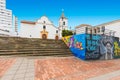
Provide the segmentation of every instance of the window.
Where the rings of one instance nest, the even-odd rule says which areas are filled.
[[[96,33],[96,29],[94,29],[95,34]]]
[[[88,27],[86,27],[86,33],[88,33]]]
[[[43,26],[43,29],[46,29],[46,26]]]
[[[90,31],[90,34],[92,34],[92,28]]]
[[[105,26],[102,26],[102,32],[105,32]]]
[[[44,23],[46,23],[45,20]]]
[[[56,30],[56,33],[58,33],[58,30]]]
[[[97,28],[98,32],[99,34],[100,32],[100,28]]]
[[[63,25],[65,25],[65,22],[63,22]]]

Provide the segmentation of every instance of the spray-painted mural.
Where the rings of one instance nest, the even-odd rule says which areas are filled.
[[[74,55],[82,59],[85,59],[85,36],[84,38],[85,34],[80,34],[82,35],[76,35],[64,37],[62,38],[63,40],[73,53]]]
[[[87,34],[86,37],[86,59],[112,59],[113,57],[114,52],[113,51],[114,46],[113,41],[114,43],[113,38],[114,37],[103,35],[99,35],[91,34]]]
[[[75,47],[73,48],[79,48],[77,49],[83,50],[82,43],[80,42],[78,42],[78,40],[74,38],[76,36],[66,36],[68,37],[64,37],[63,40],[67,45],[69,48],[73,47],[71,48]]]
[[[98,59],[100,56],[99,49],[98,51],[99,45],[98,47],[100,37],[101,36],[97,35],[86,34],[86,59]]]
[[[120,45],[119,38],[115,37],[114,40],[114,58],[120,58]]]
[[[90,34],[79,34],[81,35],[77,35],[65,37],[64,36],[63,40],[67,45],[76,57],[80,57],[79,58],[88,60],[93,59],[110,59],[117,58],[119,57],[120,59],[120,45],[119,38],[111,36],[109,36],[102,34],[104,35]]]

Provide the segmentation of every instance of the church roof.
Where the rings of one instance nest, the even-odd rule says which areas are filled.
[[[20,22],[22,23],[31,24],[35,24],[35,22],[30,21],[26,21],[24,20]]]

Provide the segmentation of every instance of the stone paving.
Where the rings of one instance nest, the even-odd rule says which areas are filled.
[[[109,80],[120,80],[120,75],[115,77],[114,77]]]
[[[109,73],[99,76],[95,76],[97,77],[86,79],[89,80],[114,80],[119,79],[120,80],[120,70],[116,71]]]
[[[86,80],[90,78],[91,78],[105,74],[115,71],[120,70],[120,58],[119,60],[115,60],[101,61],[83,61],[73,57],[74,58],[58,58],[54,59],[56,58],[46,59],[36,60],[36,73],[35,80]],[[120,77],[120,74],[116,75],[118,76],[119,75]],[[99,80],[101,79],[96,79]],[[114,75],[113,77],[115,77]]]
[[[7,79],[12,80],[34,80],[34,73],[35,75],[34,71],[35,73],[34,68],[34,60],[25,58],[18,58],[16,62],[6,73],[1,79],[2,80],[9,80]]]
[[[0,58],[0,78],[4,75],[6,71],[10,68],[15,61],[15,59],[11,59],[10,57],[10,59],[6,58]]]
[[[120,80],[120,59],[113,60],[99,61],[83,61],[77,58],[73,57],[14,57],[10,58],[0,58],[0,72],[2,71],[2,73],[0,73],[1,77],[0,75],[0,80]]]

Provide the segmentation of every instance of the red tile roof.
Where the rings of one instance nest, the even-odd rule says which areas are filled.
[[[35,24],[35,22],[29,21],[21,21],[21,23],[31,24]]]

